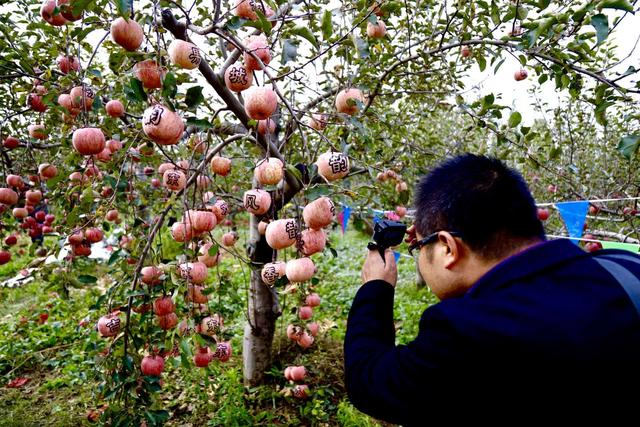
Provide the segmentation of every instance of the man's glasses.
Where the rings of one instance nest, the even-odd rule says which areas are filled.
[[[411,244],[408,249],[410,255],[414,256],[413,251],[419,249],[428,244],[432,243],[437,240],[438,233],[444,230],[439,231],[435,232],[424,238]],[[457,237],[462,237],[462,234],[458,232],[449,232],[452,236]]]

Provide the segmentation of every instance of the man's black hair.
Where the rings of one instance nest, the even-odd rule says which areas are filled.
[[[537,215],[537,209],[533,198],[522,176],[516,171],[509,168],[498,159],[470,154],[465,154],[450,159],[442,163],[421,179],[417,187],[415,202],[416,213],[415,222],[418,233],[424,237],[438,231],[456,231],[462,234],[461,238],[472,250],[485,259],[498,259],[507,255],[524,243],[537,239],[545,240],[544,229]]]

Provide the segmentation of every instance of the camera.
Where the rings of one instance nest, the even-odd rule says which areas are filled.
[[[382,220],[375,224],[373,237],[374,242],[370,242],[368,245],[368,250],[373,250],[377,249],[381,255],[384,260],[384,253],[387,248],[396,246],[402,243],[407,229],[406,225],[399,222],[388,220]]]

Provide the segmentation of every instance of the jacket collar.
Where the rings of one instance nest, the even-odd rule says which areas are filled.
[[[589,255],[568,239],[556,239],[558,240],[545,241],[524,250],[503,260],[482,276],[467,292],[464,296],[473,298],[484,292],[498,287],[508,282],[523,278],[551,267],[579,257],[583,257]]]

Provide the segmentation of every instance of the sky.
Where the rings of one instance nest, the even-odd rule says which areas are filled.
[[[464,95],[466,100],[471,101],[489,93],[501,94],[501,104],[509,106],[523,113],[523,124],[530,124],[537,118],[541,117],[540,112],[534,112],[531,105],[537,101],[530,91],[536,87],[537,75],[530,73],[528,79],[520,82],[515,81],[513,75],[515,71],[521,67],[520,63],[510,55],[506,55],[505,62],[495,75],[491,66],[487,66],[485,72],[480,72],[476,64],[465,80],[466,88],[475,88]],[[611,71],[622,73],[630,66],[640,67],[640,46],[636,46],[640,33],[640,12],[636,16],[628,15],[616,29],[610,39],[617,47],[616,52],[620,60],[631,53],[630,57]],[[553,82],[547,82],[535,92],[538,98],[547,102],[551,108],[559,105],[560,100],[568,96],[567,92],[557,92]],[[610,22],[614,13],[608,13]],[[640,96],[635,96],[636,100],[640,101]],[[588,27],[591,31],[594,27]]]

